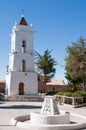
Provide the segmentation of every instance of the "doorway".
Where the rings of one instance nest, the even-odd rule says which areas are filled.
[[[20,82],[22,83],[19,83],[19,95],[24,95],[24,83]]]

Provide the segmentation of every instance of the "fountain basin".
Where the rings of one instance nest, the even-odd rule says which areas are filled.
[[[59,111],[56,100],[52,97],[48,96],[49,97],[45,97],[42,107],[41,112],[39,113],[33,113],[33,112],[30,114],[29,115],[16,117],[16,118],[11,120],[11,122],[13,125],[28,129],[29,130],[80,130],[86,128],[86,117],[74,114],[71,113],[71,115],[69,112]]]
[[[86,117],[74,114],[70,114],[70,123],[68,124],[62,124],[64,123],[60,124],[46,124],[38,123],[37,124],[35,123],[34,125],[33,120],[31,124],[31,118],[30,113],[29,115],[21,116],[16,117],[16,118],[11,120],[11,124],[16,126],[30,130],[78,130],[85,129],[86,127]],[[37,114],[36,112],[35,114]]]
[[[35,125],[36,123],[36,125],[41,124],[48,124],[46,125],[51,124],[69,124],[70,122],[70,115],[69,114],[65,114],[61,113],[58,115],[44,115],[36,113],[31,112],[31,118],[30,123]]]

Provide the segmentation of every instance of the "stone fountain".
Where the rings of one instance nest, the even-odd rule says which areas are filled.
[[[29,130],[80,130],[86,128],[86,117],[80,116],[81,115],[70,114],[69,112],[59,111],[57,104],[57,103],[54,97],[50,96],[46,96],[43,103],[42,108],[40,112],[41,113],[35,113],[31,112],[31,114],[23,116],[16,117],[16,118],[11,120],[11,122],[13,125],[28,129]],[[28,119],[28,123],[27,121]]]

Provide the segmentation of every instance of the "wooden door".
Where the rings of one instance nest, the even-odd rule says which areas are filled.
[[[19,95],[24,95],[24,83],[19,83]]]

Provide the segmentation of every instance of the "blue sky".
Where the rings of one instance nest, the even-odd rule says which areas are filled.
[[[8,58],[7,54],[11,53],[10,52],[11,39],[10,36],[12,28],[15,23],[20,21],[22,13],[22,8],[24,11],[24,13],[23,13],[25,17],[27,22],[33,24],[35,30],[37,31],[34,38],[34,49],[40,53],[41,55],[47,48],[50,50],[54,49],[53,50],[51,54],[59,64],[59,65],[56,66],[56,72],[55,79],[62,79],[65,81],[66,81],[64,73],[65,73],[64,68],[65,63],[64,59],[67,54],[65,50],[65,49],[69,44],[70,46],[73,41],[77,41],[81,34],[83,38],[86,38],[86,0],[0,0],[0,80],[5,80],[6,74],[6,67],[8,64]]]

